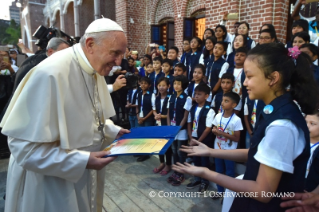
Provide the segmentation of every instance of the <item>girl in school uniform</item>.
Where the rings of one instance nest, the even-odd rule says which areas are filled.
[[[186,58],[185,65],[187,69],[187,77],[190,83],[191,80],[192,81],[193,76],[193,72],[196,65],[199,64],[199,60],[202,53],[201,48],[202,44],[202,40],[200,38],[196,37],[193,37],[190,44],[191,48],[191,51],[187,54]]]
[[[213,29],[209,28],[205,29],[202,41],[203,41],[204,45],[207,38],[213,36],[211,37],[215,37],[215,33]],[[203,46],[202,49],[203,52],[205,48],[205,46]]]
[[[155,100],[155,104],[153,106],[153,111],[154,117],[156,121],[156,126],[166,126],[167,124],[167,108],[168,100],[170,96],[167,92],[170,86],[170,83],[168,78],[163,77],[159,79],[157,87],[159,92],[159,94],[156,98]],[[169,173],[171,169],[172,161],[172,151],[171,147],[169,147],[165,154],[166,162],[165,164],[165,162],[164,155],[159,155],[160,165],[152,170],[154,171],[152,172],[161,174],[163,176]]]
[[[282,44],[271,43],[257,46],[249,52],[244,67],[246,78],[244,84],[247,88],[250,99],[261,99],[266,105],[257,120],[251,139],[250,149],[221,150],[211,149],[201,143],[197,142],[198,146],[182,147],[181,151],[187,152],[189,156],[207,156],[229,160],[247,162],[246,170],[242,180],[232,178],[201,167],[196,167],[189,164],[178,164],[172,168],[181,173],[186,173],[205,178],[238,193],[229,211],[285,211],[280,206],[281,201],[280,196],[288,192],[303,192],[308,158],[310,154],[310,146],[309,131],[302,113],[311,114],[315,111],[319,94],[310,66],[309,57],[304,53],[288,51]],[[240,195],[240,192],[250,192],[251,196]],[[286,87],[290,84],[290,91],[286,91]],[[293,100],[297,101],[300,106],[301,110]]]
[[[207,72],[208,73],[209,70],[212,65],[214,60],[214,56],[213,52],[214,46],[216,43],[216,38],[211,36],[212,37],[208,37],[205,42],[205,48],[200,58],[199,63],[204,65],[206,69],[206,71],[205,76]],[[207,82],[207,79],[206,80]]]
[[[236,50],[241,47],[245,47],[246,49],[247,43],[247,36],[239,34],[237,35],[236,35],[234,39],[231,53],[227,55],[227,56],[226,60],[229,65],[229,68],[233,68],[235,67],[235,63],[234,58],[235,58]]]
[[[190,44],[190,40],[186,39],[184,39],[183,42],[183,54],[182,54],[180,62],[184,64],[185,63],[186,55],[191,51]]]
[[[238,34],[244,35],[247,36],[247,43],[246,48],[249,50],[255,47],[256,45],[255,41],[249,37],[249,33],[250,27],[248,23],[246,22],[241,22],[241,23],[238,28]]]
[[[295,33],[292,38],[293,43],[293,47],[297,46],[299,49],[303,44],[307,44],[310,43],[310,37],[308,33],[306,32],[297,32],[299,33]]]

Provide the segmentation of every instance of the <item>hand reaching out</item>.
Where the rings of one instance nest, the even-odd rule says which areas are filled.
[[[205,171],[208,168],[204,167],[197,167],[185,162],[184,164],[177,162],[177,164],[176,165],[172,165],[172,169],[180,173],[188,174],[197,176],[201,176]]]
[[[187,153],[188,156],[210,156],[210,148],[204,144],[194,139],[193,141],[192,139],[192,144],[197,145],[199,146],[185,146],[183,144],[179,150]]]

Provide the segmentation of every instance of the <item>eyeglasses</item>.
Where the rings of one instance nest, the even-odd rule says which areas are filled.
[[[18,54],[14,51],[11,51],[8,53],[13,54]]]
[[[271,37],[259,37],[260,40],[267,40],[271,39]]]

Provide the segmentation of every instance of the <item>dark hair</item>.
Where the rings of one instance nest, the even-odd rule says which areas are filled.
[[[304,32],[308,32],[309,30],[309,25],[308,21],[301,19],[294,21],[292,25],[292,28],[299,26],[302,27]]]
[[[162,57],[156,57],[153,59],[153,63],[155,61],[159,61],[162,65]]]
[[[126,59],[128,60],[126,61],[131,60],[135,61],[135,59],[130,56]]]
[[[236,37],[241,36],[243,37],[243,43],[244,41],[243,46],[243,47],[247,47],[247,43],[248,37],[249,36],[238,34],[234,37],[232,48],[234,48],[234,42],[236,38]]]
[[[319,53],[319,50],[317,46],[311,43],[307,43],[302,45],[301,45],[299,49],[304,48],[308,48],[309,50],[310,51],[311,51],[313,55],[317,55],[318,57]]]
[[[185,90],[188,86],[189,83],[187,77],[183,75],[178,75],[180,76],[176,76],[174,79],[174,82],[177,81],[181,82],[182,86],[182,89]]]
[[[213,37],[215,37],[215,33],[213,29],[209,28],[205,29],[203,36],[203,41],[205,41],[204,36],[205,33],[208,29],[210,31]]]
[[[218,44],[222,45],[224,49],[224,51],[227,51],[227,43],[223,41],[217,41],[214,47]]]
[[[226,97],[230,98],[234,103],[236,103],[237,106],[240,100],[240,96],[236,93],[231,91],[231,92],[224,93],[223,96]]]
[[[243,21],[245,22],[241,22],[239,26],[243,24],[246,25],[247,29],[248,29],[247,36],[249,35],[250,26],[247,22]]]
[[[210,93],[210,87],[205,83],[200,83],[200,84],[196,86],[195,91],[200,92],[204,92],[204,93],[209,95]]]
[[[153,65],[153,62],[151,62],[146,66],[150,65]]]
[[[202,47],[202,40],[198,37],[193,37],[192,40],[194,39],[197,40],[198,44],[199,44],[197,50],[197,51],[201,49]]]
[[[147,58],[151,61],[149,62],[152,62],[152,59],[150,55],[146,54],[143,56],[143,60],[145,57]]]
[[[150,86],[151,84],[151,80],[147,77],[143,77],[140,79],[140,83],[143,82],[145,82],[149,84]]]
[[[215,32],[217,28],[221,28],[224,33],[225,31],[225,35],[223,35],[223,40],[225,40],[227,36],[227,30],[225,26],[223,25],[217,25],[215,29]]]
[[[171,49],[175,50],[177,54],[179,53],[179,49],[175,46],[173,46],[168,49],[171,50]]]
[[[225,79],[229,79],[234,83],[235,82],[234,75],[230,73],[228,73],[227,72],[223,74],[221,78],[221,80]]]
[[[188,42],[190,45],[190,40],[186,38],[185,39],[184,37],[183,42],[185,41],[189,41]],[[183,49],[183,55],[185,52],[183,47]]]
[[[177,63],[176,65],[175,63],[175,68],[178,67],[182,68],[183,72],[186,72],[186,68],[184,64],[182,63]]]
[[[258,45],[249,51],[248,56],[249,60],[256,61],[256,63],[259,67],[264,73],[265,77],[269,79],[271,74],[276,71],[278,71],[281,78],[279,88],[283,91],[285,91],[287,86],[290,85],[290,92],[292,96],[292,99],[296,100],[300,106],[303,113],[308,114],[312,114],[317,106],[317,102],[319,95],[318,91],[318,87],[315,81],[313,74],[312,67],[311,69],[312,63],[310,57],[306,54],[301,52],[295,62],[288,54],[288,50],[282,44],[276,43],[266,43],[268,44]]]
[[[170,65],[171,68],[173,65],[173,64],[172,60],[165,58],[167,59],[162,60],[162,64],[167,63]]]
[[[308,33],[309,32],[305,32],[304,31],[296,33],[295,33],[292,38],[292,43],[293,41],[296,37],[300,37],[301,38],[307,43],[307,40],[309,44],[310,40],[310,37]]]
[[[202,64],[197,64],[194,68],[194,70],[197,68],[201,69],[204,76],[205,76],[206,72],[206,69],[204,65]]]
[[[206,45],[206,41],[209,40],[214,44],[214,47],[217,42],[216,38],[212,36],[211,36],[209,37],[205,40],[205,44],[203,45]],[[203,52],[203,56],[205,60],[207,57],[209,57],[210,53],[209,50],[206,49],[206,46]]]
[[[164,81],[167,85],[168,87],[170,84],[169,79],[165,77],[161,77],[158,81],[157,85],[161,83],[160,82]]]
[[[247,56],[248,52],[247,48],[243,47],[240,47],[236,50],[234,51],[237,53],[241,53],[239,52],[244,53],[245,53]]]
[[[276,42],[276,32],[269,29],[263,29],[265,30],[262,30],[261,29],[260,34],[263,33],[269,33],[272,40],[274,38]]]
[[[260,29],[259,34],[261,34],[263,30],[261,29],[265,26],[269,27],[268,28],[268,30],[272,31],[270,32],[269,32],[272,38],[275,38],[275,42],[279,42],[278,41],[275,28],[274,27],[272,24],[264,24]]]

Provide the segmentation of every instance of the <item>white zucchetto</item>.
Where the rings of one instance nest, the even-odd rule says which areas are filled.
[[[86,33],[104,32],[109,31],[123,31],[122,27],[114,21],[110,19],[106,18],[102,18],[100,19],[94,20],[87,28],[85,32]]]

